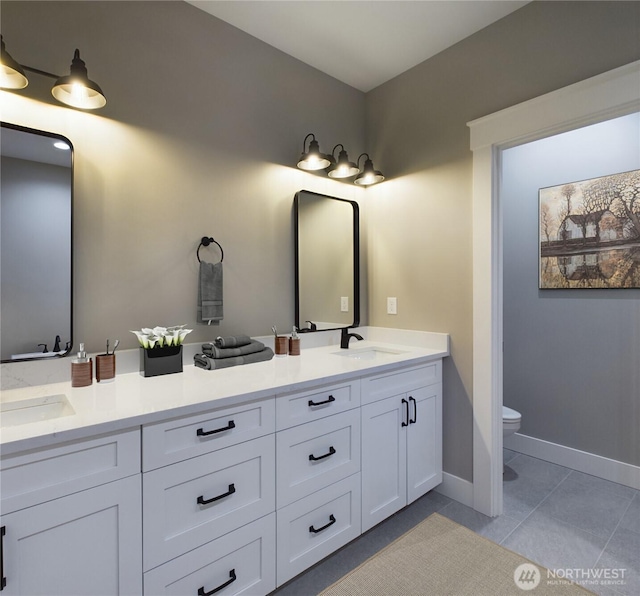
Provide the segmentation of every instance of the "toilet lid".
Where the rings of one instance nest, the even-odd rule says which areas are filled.
[[[513,420],[511,421],[520,420],[522,415],[518,412],[512,409],[505,406],[504,405],[502,409],[503,411],[503,420]]]

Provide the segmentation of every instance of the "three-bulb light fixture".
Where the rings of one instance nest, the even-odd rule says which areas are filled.
[[[297,164],[298,168],[308,171],[326,170],[329,177],[335,179],[345,179],[355,177],[354,183],[361,186],[369,186],[380,182],[385,179],[380,171],[374,169],[372,161],[367,153],[362,153],[355,162],[349,161],[347,152],[342,144],[337,144],[330,154],[321,154],[319,145],[313,133],[308,133],[303,142],[303,152]],[[364,165],[360,168],[360,160],[365,157]],[[334,155],[339,146],[340,150],[337,159]],[[307,141],[310,137],[309,145],[307,150]]]
[[[16,90],[23,89],[29,84],[25,71],[55,79],[55,83],[51,90],[53,97],[62,103],[72,107],[89,110],[101,108],[106,104],[106,99],[99,85],[89,79],[85,62],[80,58],[79,49],[75,50],[74,57],[70,67],[70,75],[60,76],[28,66],[19,64],[6,50],[4,40],[1,38],[0,71],[0,88]]]

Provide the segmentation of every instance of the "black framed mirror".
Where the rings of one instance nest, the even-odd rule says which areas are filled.
[[[358,326],[360,321],[359,208],[357,202],[320,194],[301,189],[294,198],[295,274],[295,325],[302,332],[318,331]]]
[[[73,150],[72,143],[65,136],[2,122],[0,132],[1,155],[0,220],[0,359],[3,363],[65,356],[72,349],[73,308],[72,301]]]

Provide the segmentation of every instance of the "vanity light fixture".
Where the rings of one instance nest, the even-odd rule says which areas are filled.
[[[297,164],[298,168],[308,171],[316,171],[325,170],[329,178],[351,182],[346,179],[355,177],[354,183],[360,186],[369,186],[383,181],[386,177],[378,170],[374,169],[372,161],[367,153],[361,153],[356,163],[349,161],[347,152],[341,143],[335,145],[331,153],[325,155],[320,152],[319,145],[313,133],[308,133],[303,142],[303,151]],[[359,165],[362,157],[366,157],[363,168]],[[334,153],[339,146],[340,150],[337,160]],[[307,142],[310,138],[309,144],[307,149]]]
[[[367,153],[362,153],[358,158],[357,163],[360,164],[360,160],[364,155],[367,158],[364,163],[364,166],[361,172],[354,181],[355,184],[362,186],[369,186],[381,182],[385,179],[384,175],[378,170],[374,169],[372,161]]]
[[[2,39],[1,69],[0,74],[0,88],[9,89],[21,89],[27,86],[28,82],[24,72],[25,71],[55,79],[56,81],[51,91],[54,98],[66,105],[77,108],[89,110],[101,108],[106,104],[106,98],[98,84],[89,79],[85,62],[80,58],[79,49],[75,50],[74,56],[70,69],[70,75],[61,76],[17,63],[6,50]]]
[[[7,52],[4,41],[2,36],[0,36],[1,49],[0,56],[0,88],[11,89],[23,89],[28,85],[28,81],[20,64],[12,58],[12,56]]]
[[[359,173],[359,169],[355,163],[349,161],[347,152],[342,144],[338,144],[333,148],[331,156],[332,164],[328,172],[328,176],[335,179],[349,178]],[[335,151],[339,146],[341,149],[337,162],[334,155]]]
[[[308,171],[324,170],[332,164],[326,155],[320,153],[318,141],[317,143],[314,133],[308,133],[303,142],[303,151],[297,165],[298,168]],[[311,141],[309,143],[309,148],[306,152],[306,146],[307,140],[312,137]]]
[[[70,106],[82,109],[95,109],[102,108],[106,103],[106,99],[101,89],[98,84],[88,78],[88,73],[84,62],[80,57],[79,50],[75,49],[74,56],[70,68],[70,75],[59,77],[52,89],[52,95],[60,102]]]

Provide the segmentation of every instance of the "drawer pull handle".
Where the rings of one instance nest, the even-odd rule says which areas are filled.
[[[312,454],[309,455],[309,460],[312,461],[318,461],[331,456],[332,455],[336,453],[335,447],[331,446],[330,445],[329,451],[325,454],[317,457]]]
[[[4,537],[6,533],[6,527],[2,526],[0,529],[0,587],[0,591],[2,591],[6,585],[6,578],[4,575]]]
[[[409,425],[409,402],[403,398],[401,401],[406,407],[405,408],[405,415],[406,415],[405,419],[403,419],[401,426],[405,427]]]
[[[231,569],[229,573],[230,579],[225,582],[212,590],[207,592],[203,586],[198,589],[198,596],[210,596],[223,589],[232,583],[236,580],[236,576],[235,569]]]
[[[214,502],[231,495],[235,493],[236,491],[234,483],[233,483],[228,486],[228,491],[220,495],[213,497],[209,499],[205,499],[202,495],[197,498],[197,503],[200,505],[205,505]]]
[[[326,529],[332,525],[336,522],[336,519],[332,513],[329,518],[330,521],[325,525],[321,527],[316,529],[312,524],[309,528],[309,532],[314,534],[317,533],[321,532]]]
[[[417,417],[417,403],[415,399],[411,395],[409,398],[409,402],[413,402],[413,416],[414,417],[409,420],[409,424],[416,423]]]
[[[235,428],[235,424],[233,420],[230,420],[227,426],[217,429],[209,431],[206,431],[202,428],[197,429],[197,436],[207,436],[215,434],[229,430]]]
[[[308,402],[308,406],[310,407],[314,407],[328,404],[329,403],[336,401],[336,399],[333,395],[329,395],[328,399],[323,401],[317,402],[312,401],[314,400],[309,400]]]

